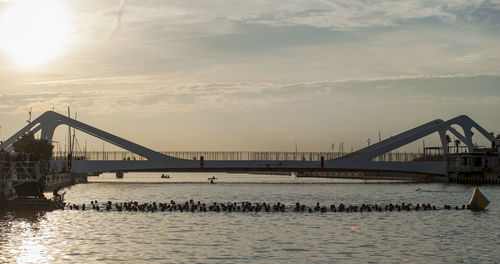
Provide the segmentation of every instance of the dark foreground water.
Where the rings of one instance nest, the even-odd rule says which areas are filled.
[[[500,263],[500,186],[485,186],[479,188],[491,201],[487,211],[481,212],[446,210],[407,212],[321,213],[293,213],[290,208],[298,201],[313,207],[318,201],[322,204],[345,204],[430,203],[440,207],[445,204],[460,205],[468,203],[474,186],[440,184],[366,183],[353,181],[298,179],[282,176],[217,175],[217,185],[207,184],[207,177],[213,175],[174,174],[171,179],[160,179],[158,174],[126,174],[124,180],[116,180],[113,175],[106,175],[89,184],[74,186],[66,191],[66,201],[77,204],[88,203],[92,200],[120,202],[133,200],[141,202],[160,202],[198,200],[206,203],[217,202],[282,202],[288,206],[285,213],[222,213],[152,212],[60,211],[41,213],[0,213],[0,263],[90,263],[94,262],[161,263],[403,263]]]

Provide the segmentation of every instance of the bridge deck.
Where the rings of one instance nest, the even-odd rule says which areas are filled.
[[[343,152],[290,152],[268,151],[162,151],[161,153],[168,156],[181,159],[194,160],[199,160],[202,155],[205,160],[224,161],[234,160],[235,161],[260,161],[264,160],[287,161],[320,161],[322,156],[327,160],[333,160],[348,156],[351,153]],[[128,151],[91,151],[87,152],[73,152],[74,159],[97,160],[148,160],[143,157]],[[394,151],[386,153],[375,158],[374,161],[395,162],[406,162],[418,160],[439,160],[438,158],[444,159],[443,155],[424,155],[423,153],[401,152]],[[59,160],[64,160],[68,157],[66,152],[54,152],[54,159]]]

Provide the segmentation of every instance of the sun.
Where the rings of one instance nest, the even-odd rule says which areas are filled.
[[[49,0],[21,0],[8,3],[7,8],[0,14],[0,47],[10,58],[15,65],[24,68],[35,68],[44,64],[56,58],[62,54],[68,42],[70,33],[70,29],[68,17],[63,1]]]

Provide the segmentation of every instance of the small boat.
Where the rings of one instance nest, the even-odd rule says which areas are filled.
[[[170,175],[168,174],[163,174],[162,173],[161,178],[166,178],[166,179],[170,178]]]
[[[215,184],[215,180],[217,179],[214,175],[213,177],[209,177],[208,179],[210,184]]]
[[[294,178],[302,177],[306,177],[306,176],[305,172],[291,172],[291,176]]]
[[[476,187],[470,200],[468,205],[471,210],[477,210],[475,211],[484,210],[490,202],[489,201],[484,194],[483,195],[477,187]]]
[[[121,179],[124,177],[124,172],[122,171],[117,171],[115,175],[116,175],[116,178]]]

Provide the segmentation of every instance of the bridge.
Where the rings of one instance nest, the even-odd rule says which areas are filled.
[[[212,158],[208,155],[198,155],[187,158],[179,158],[172,154],[158,152],[92,126],[49,110],[28,124],[4,142],[3,147],[8,151],[12,151],[12,144],[20,137],[27,132],[36,133],[40,132],[40,138],[51,141],[56,128],[61,125],[66,125],[133,153],[142,158],[138,160],[116,160],[73,160],[72,172],[85,173],[89,175],[98,175],[105,172],[248,172],[311,172],[326,171],[330,172],[341,171],[389,173],[410,173],[420,175],[429,175],[440,176],[445,175],[446,165],[444,161],[419,161],[415,159],[400,161],[380,161],[380,157],[394,150],[434,133],[438,133],[445,155],[448,151],[447,132],[451,133],[464,144],[470,153],[476,148],[472,141],[473,128],[490,141],[500,147],[500,141],[467,116],[461,115],[446,121],[439,119],[431,121],[359,150],[345,155],[314,154],[314,158],[303,158],[297,159],[297,155],[292,159],[279,159],[280,155],[270,156],[263,155],[268,158],[251,158],[243,159],[235,154],[228,155],[227,159]],[[461,126],[463,134],[458,131],[453,126]],[[64,166],[63,162],[59,160],[58,167]]]

